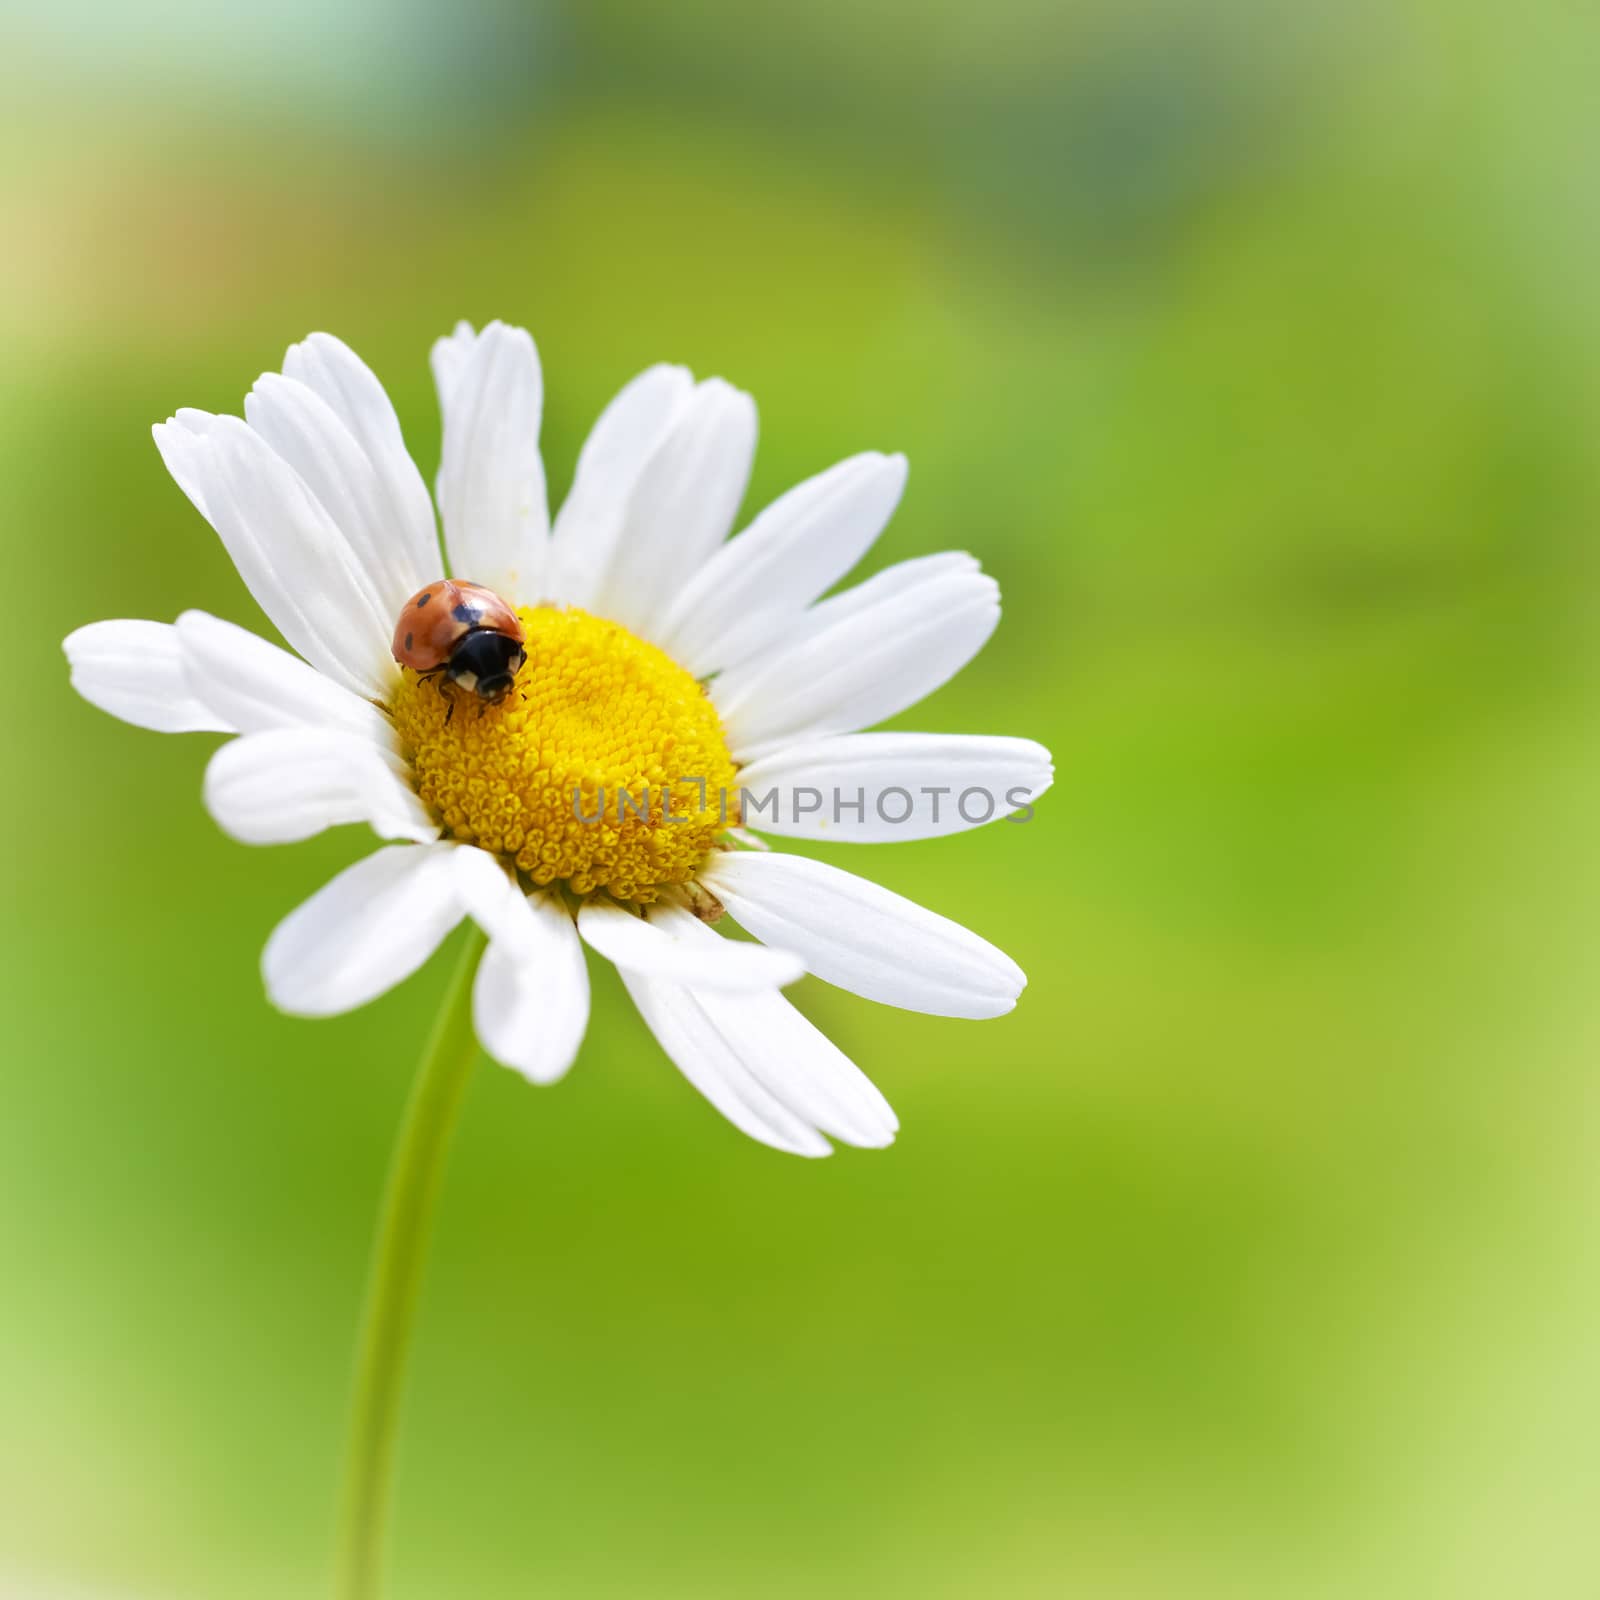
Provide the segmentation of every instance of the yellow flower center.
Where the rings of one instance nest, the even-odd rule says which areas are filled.
[[[582,895],[601,887],[624,899],[649,902],[663,885],[688,883],[721,831],[738,823],[736,773],[716,710],[699,683],[667,655],[619,625],[579,611],[540,607],[518,611],[526,633],[526,660],[505,700],[490,705],[440,677],[424,680],[405,668],[391,710],[412,758],[418,791],[456,838],[509,857],[536,885],[562,881]]]

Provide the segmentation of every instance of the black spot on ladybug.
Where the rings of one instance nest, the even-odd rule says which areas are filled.
[[[476,625],[482,614],[480,608],[475,607],[469,603],[463,602],[455,607],[452,612],[454,619],[471,627]]]
[[[412,650],[413,646],[413,634],[409,632],[406,634],[404,647],[408,652]]]
[[[416,601],[416,608],[421,609],[431,600],[432,596],[431,591],[422,594]]]

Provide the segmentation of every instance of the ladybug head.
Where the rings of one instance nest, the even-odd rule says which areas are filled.
[[[471,691],[486,702],[495,703],[503,699],[510,690],[526,657],[521,641],[487,628],[473,630],[464,635],[451,652],[448,668],[448,676],[463,688]]]

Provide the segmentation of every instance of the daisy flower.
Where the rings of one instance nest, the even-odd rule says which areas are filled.
[[[613,964],[668,1057],[718,1111],[756,1140],[804,1156],[892,1142],[898,1123],[881,1093],[779,991],[804,972],[888,1006],[979,1019],[1010,1011],[1026,981],[1017,964],[972,931],[837,866],[762,848],[757,833],[840,842],[930,838],[1028,807],[1052,780],[1048,752],[1023,738],[861,732],[923,699],[976,655],[1000,617],[997,585],[964,553],[909,560],[823,599],[869,550],[899,502],[907,467],[900,455],[858,454],[788,491],[730,539],[756,447],[756,408],[741,390],[664,364],[645,371],[611,401],[582,448],[571,493],[551,520],[539,447],[543,382],[534,343],[524,330],[494,322],[478,332],[463,323],[431,352],[444,423],[438,516],[381,383],[344,343],[316,333],[255,384],[239,417],[183,409],[153,432],[167,469],[224,543],[248,588],[294,653],[208,614],[91,623],[64,641],[76,690],[96,706],[147,729],[230,733],[205,771],[204,802],[225,832],[252,845],[297,841],[339,824],[366,823],[386,844],[336,877],[276,927],[262,957],[267,995],[284,1012],[319,1017],[364,1005],[415,971],[464,918],[486,942],[472,978],[471,1022],[486,1053],[539,1084],[559,1079],[576,1057],[590,1011],[584,944]],[[525,659],[502,700],[400,665],[391,650],[404,609],[442,583],[453,572],[515,606]],[[712,925],[725,913],[757,941],[728,939]]]

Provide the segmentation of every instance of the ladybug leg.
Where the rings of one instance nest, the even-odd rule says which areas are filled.
[[[449,725],[455,706],[455,698],[446,694],[448,662],[417,674],[418,682],[431,680],[434,684],[437,692],[447,705],[445,725]]]

